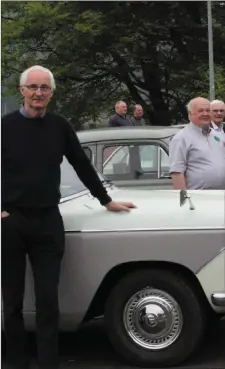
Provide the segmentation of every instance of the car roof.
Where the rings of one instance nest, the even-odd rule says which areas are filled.
[[[111,127],[101,128],[86,130],[77,132],[78,137],[81,143],[101,141],[121,140],[126,139],[141,139],[145,138],[152,139],[164,139],[169,138],[178,132],[182,128],[186,125],[180,125],[178,126],[150,126],[136,127]]]

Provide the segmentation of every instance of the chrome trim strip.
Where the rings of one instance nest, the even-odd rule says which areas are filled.
[[[169,228],[161,227],[163,228],[136,228],[128,229],[130,228],[124,229],[112,229],[114,230],[108,229],[94,229],[82,230],[81,232],[85,233],[108,232],[137,232],[142,231],[140,232],[147,231],[173,231],[175,230],[180,231],[184,231],[189,230],[187,231],[204,230],[224,230],[225,232],[224,226],[218,226],[218,227],[211,228],[213,227],[199,227],[191,228],[187,227],[187,228],[182,227],[178,228],[179,227]]]

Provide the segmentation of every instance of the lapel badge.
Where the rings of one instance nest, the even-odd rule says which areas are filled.
[[[214,139],[218,142],[220,142],[221,141],[219,137],[218,136],[214,136]]]

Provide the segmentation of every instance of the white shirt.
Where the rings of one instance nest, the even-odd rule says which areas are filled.
[[[217,125],[213,122],[211,122],[212,127],[210,128],[212,128],[216,131],[221,133],[223,138],[225,138],[225,132],[223,131],[223,127],[224,123],[221,123],[219,126]]]
[[[199,190],[200,189],[218,189],[225,190],[225,147],[223,138],[221,133],[211,128],[211,130],[207,132],[194,124],[190,122],[174,136],[170,143],[169,151],[170,173],[177,172],[185,175],[187,189]]]

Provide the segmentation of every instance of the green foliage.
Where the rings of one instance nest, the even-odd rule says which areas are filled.
[[[3,1],[2,6],[2,75],[11,93],[17,89],[19,74],[26,68],[35,64],[40,64],[52,70],[57,82],[57,89],[50,107],[68,116],[77,128],[81,128],[85,122],[90,121],[93,126],[98,124],[102,113],[110,115],[113,111],[115,102],[121,98],[130,104],[139,103],[144,106],[147,120],[153,124],[167,125],[187,118],[185,105],[189,99],[199,95],[209,96],[208,67],[207,21],[206,2],[75,2],[55,1],[12,2]],[[224,56],[225,52],[225,3],[213,2],[213,12],[215,75],[216,98],[224,99],[225,91]],[[13,76],[12,84],[8,82],[9,76]]]

